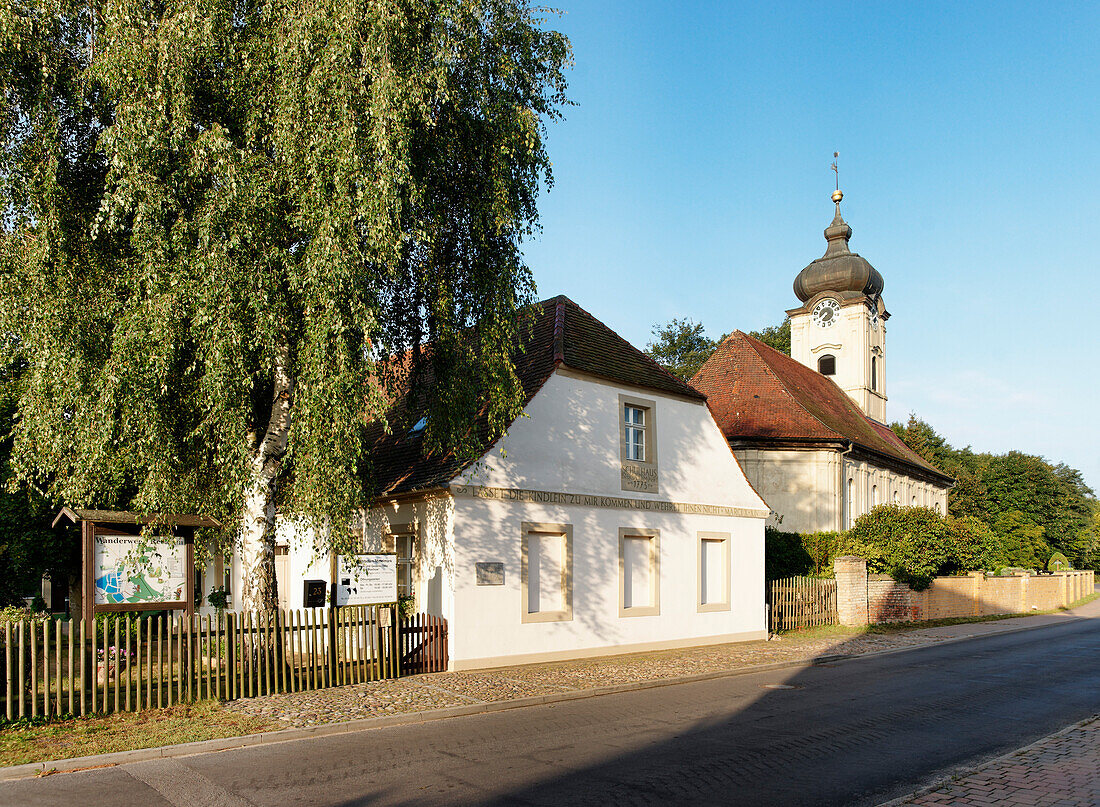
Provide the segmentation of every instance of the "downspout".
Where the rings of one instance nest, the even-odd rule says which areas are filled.
[[[838,520],[837,531],[842,532],[846,529],[845,524],[845,519],[847,508],[847,488],[843,465],[844,459],[854,448],[854,444],[849,439],[848,447],[838,454],[838,489],[840,497],[840,507],[838,510]]]

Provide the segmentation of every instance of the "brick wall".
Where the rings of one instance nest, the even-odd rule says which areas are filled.
[[[853,556],[836,558],[834,566],[837,582],[838,614],[841,624],[854,625],[885,622],[914,621],[1050,610],[1065,606],[1093,592],[1095,579],[1092,571],[1059,572],[1048,575],[1027,574],[1013,577],[989,577],[978,571],[965,576],[935,578],[927,590],[917,592],[885,575],[866,573],[866,560]]]
[[[873,574],[868,577],[867,591],[868,605],[868,619],[872,623],[921,620],[922,602],[923,598],[921,593],[912,591],[908,586],[895,581],[887,575]]]

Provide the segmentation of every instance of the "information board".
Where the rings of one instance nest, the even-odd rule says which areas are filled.
[[[336,592],[336,606],[371,604],[395,602],[397,598],[397,558],[395,554],[362,554],[353,556],[340,556]]]
[[[94,602],[98,605],[117,605],[155,603],[178,603],[187,600],[186,545],[184,537],[168,536],[142,537],[138,535],[103,533],[96,529],[93,539],[93,560]]]

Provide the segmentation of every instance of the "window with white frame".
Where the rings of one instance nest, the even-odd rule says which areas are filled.
[[[846,488],[845,508],[846,512],[846,527],[851,528],[854,524],[855,519],[854,506],[854,480],[850,477],[847,481]]]
[[[639,462],[646,462],[646,409],[626,403],[624,407],[624,420],[626,459]]]
[[[731,592],[730,557],[730,533],[700,532],[698,536],[698,570],[699,578],[697,612],[723,611],[730,610]]]
[[[660,614],[659,603],[659,530],[638,528],[619,528],[619,616],[651,616]]]
[[[397,558],[397,593],[399,598],[413,596],[413,571],[414,537],[412,533],[395,534],[395,547]]]
[[[572,619],[572,525],[523,522],[522,526],[521,561],[522,621],[526,623],[558,621],[568,621]]]

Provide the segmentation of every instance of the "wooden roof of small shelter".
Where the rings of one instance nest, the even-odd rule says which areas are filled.
[[[82,509],[63,507],[50,526],[56,527],[63,517],[75,524],[85,520],[97,523],[138,524],[160,523],[171,526],[192,527],[220,527],[222,523],[212,517],[193,514],[156,514],[148,515],[125,511]]]

